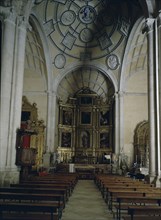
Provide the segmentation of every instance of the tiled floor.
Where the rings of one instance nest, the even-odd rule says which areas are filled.
[[[93,180],[79,180],[77,184],[71,197],[70,197],[68,202],[67,202],[65,210],[63,212],[62,220],[112,220],[113,216],[109,211],[107,207],[107,205],[102,198],[100,191],[99,191],[95,185]]]

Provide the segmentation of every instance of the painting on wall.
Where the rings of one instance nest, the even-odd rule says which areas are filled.
[[[109,111],[101,111],[100,114],[100,126],[108,125],[109,123]]]
[[[69,132],[62,132],[61,145],[63,147],[71,147],[71,133]]]
[[[104,133],[100,133],[100,148],[109,148],[110,147],[109,138],[109,133],[105,132]]]
[[[63,125],[72,125],[72,111],[69,111],[63,110]]]

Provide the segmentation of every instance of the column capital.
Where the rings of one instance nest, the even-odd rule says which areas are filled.
[[[26,30],[26,29],[30,27],[27,19],[23,16],[17,16],[17,23],[18,27]]]
[[[147,32],[148,33],[153,31],[154,27],[153,24],[154,26],[155,19],[153,18],[147,18],[145,21],[145,25],[142,30],[142,34],[143,33]]]
[[[118,96],[119,97],[123,97],[125,93],[123,91],[119,91],[117,92]]]
[[[158,14],[158,21],[160,27],[161,24],[161,9]]]
[[[15,23],[16,19],[16,14],[12,7],[6,7],[0,6],[0,13],[2,16],[3,21],[10,21],[11,23]]]

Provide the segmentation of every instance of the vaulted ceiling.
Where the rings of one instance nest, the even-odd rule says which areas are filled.
[[[120,46],[122,42],[126,42],[135,21],[140,17],[156,17],[160,8],[161,10],[161,0],[102,0],[98,1],[86,0],[77,1],[55,0],[51,1],[35,0],[35,6],[38,7],[42,4],[44,6],[43,23],[45,33],[58,51],[58,52],[53,61],[53,65],[60,70],[64,68],[66,59],[71,57],[77,60],[85,60],[87,59],[95,61],[103,58],[107,60],[108,56]],[[69,97],[72,97],[80,88],[88,87],[102,98],[104,102],[108,102],[114,92],[114,88],[110,80],[98,70],[87,67],[83,68],[78,68],[65,76],[60,83],[57,96],[63,98],[65,103]],[[38,78],[48,74],[46,69],[45,60],[45,56],[43,50],[42,44],[35,27],[32,30],[28,31],[26,45],[26,69],[28,74],[37,73]],[[127,79],[131,73],[132,74],[138,70],[146,68],[146,57],[147,53],[145,45],[146,43],[146,36],[141,34],[137,36],[130,52],[130,61],[127,66],[128,72]],[[120,72],[119,66],[121,61],[118,61],[118,65],[113,70],[119,68],[118,72]],[[121,24],[124,24],[125,29],[121,28]],[[88,14],[87,8],[91,12]]]

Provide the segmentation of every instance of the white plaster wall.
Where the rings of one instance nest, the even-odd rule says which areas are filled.
[[[144,120],[148,120],[148,108],[147,87],[147,73],[145,72],[139,72],[135,74],[128,79],[126,88],[126,92],[124,96],[124,127],[123,125],[124,133],[124,151],[129,157],[129,162],[133,162],[133,155],[134,151],[133,147],[134,135],[134,131],[138,123]]]
[[[24,78],[24,90],[23,95],[25,95],[28,99],[28,100],[31,104],[35,103],[37,104],[38,112],[38,118],[39,120],[43,119],[46,125],[47,113],[47,95],[44,83],[42,79],[43,78],[36,78],[32,77],[34,78]]]

